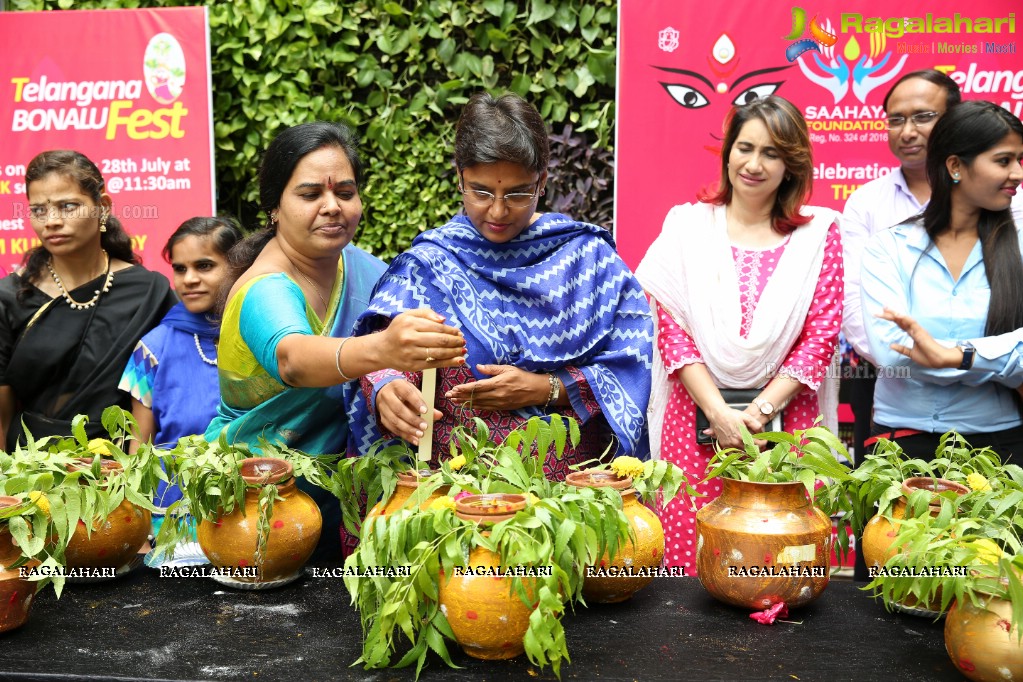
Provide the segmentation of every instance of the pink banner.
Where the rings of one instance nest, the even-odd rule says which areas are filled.
[[[858,3],[818,0],[811,5],[741,2],[680,2],[676,0],[620,0],[619,28],[615,231],[620,254],[634,268],[660,230],[667,211],[676,204],[694,201],[699,188],[718,185],[723,120],[731,105],[775,93],[790,100],[804,112],[812,138],[815,167],[814,204],[841,209],[852,190],[899,165],[888,149],[882,99],[901,74],[932,67],[946,72],[960,85],[965,99],[985,99],[1001,104],[1018,116],[1023,115],[1023,61],[1017,41],[1023,18],[1018,0],[991,0],[976,3],[907,1]]]
[[[148,268],[170,275],[170,268],[159,255],[167,239],[182,221],[196,215],[213,215],[214,205],[209,50],[206,8],[25,12],[0,13],[0,128],[4,144],[0,148],[0,266],[8,271],[20,263],[26,251],[39,243],[28,219],[24,182],[25,167],[36,154],[47,149],[68,148],[82,152],[98,165],[113,199],[113,210],[133,239],[134,247]]]

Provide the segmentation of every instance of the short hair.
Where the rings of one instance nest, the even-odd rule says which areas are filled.
[[[957,83],[945,73],[932,69],[914,71],[907,74],[898,79],[888,91],[883,101],[883,108],[887,113],[889,100],[896,88],[905,82],[914,79],[925,80],[944,89],[946,93],[946,111],[962,101],[960,89]]]
[[[480,164],[508,162],[520,165],[538,173],[546,171],[549,163],[550,151],[547,129],[539,113],[533,105],[515,94],[506,94],[496,99],[486,92],[477,92],[471,96],[464,108],[457,124],[454,157],[458,171]]]
[[[721,154],[720,181],[718,190],[701,192],[699,200],[719,205],[726,205],[732,201],[733,190],[728,171],[730,153],[744,125],[755,118],[763,122],[785,165],[788,178],[783,180],[778,189],[772,213],[772,225],[776,231],[786,234],[811,221],[812,217],[802,215],[799,210],[808,200],[812,193],[813,179],[813,164],[812,151],[806,122],[799,110],[787,100],[778,96],[771,95],[731,109],[725,121],[725,132]]]

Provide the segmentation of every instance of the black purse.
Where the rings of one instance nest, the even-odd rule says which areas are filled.
[[[720,394],[730,408],[742,411],[758,397],[763,389],[728,389],[720,388]],[[709,420],[703,411],[697,406],[695,416],[696,442],[701,445],[712,444],[715,440],[713,435],[709,435],[702,433],[710,427]],[[766,426],[765,431],[781,431],[783,410],[778,410]]]

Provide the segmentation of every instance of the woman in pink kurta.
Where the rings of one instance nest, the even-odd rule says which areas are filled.
[[[698,404],[709,417],[710,433],[722,447],[741,446],[739,425],[758,433],[781,411],[785,431],[809,427],[822,412],[817,393],[834,353],[841,321],[843,292],[842,247],[834,211],[804,205],[812,180],[812,163],[805,123],[793,106],[780,98],[770,97],[733,110],[726,128],[720,191],[698,204],[674,207],[636,274],[654,301],[657,320],[657,348],[650,416],[653,453],[684,468],[692,483],[702,480],[714,448],[696,443],[695,413]],[[661,514],[666,540],[665,565],[685,567],[689,575],[695,574],[698,540],[692,499],[676,499]],[[719,389],[760,389],[760,394],[745,410],[728,408]],[[716,479],[696,485],[700,507],[720,494],[720,482]]]

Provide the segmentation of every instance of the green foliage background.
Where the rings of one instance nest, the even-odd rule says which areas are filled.
[[[403,250],[420,231],[444,223],[460,206],[451,159],[455,124],[463,102],[478,89],[516,92],[535,104],[550,127],[573,136],[574,145],[553,145],[554,160],[563,151],[576,162],[580,149],[597,149],[581,163],[556,164],[562,183],[550,185],[547,200],[557,202],[558,187],[584,187],[586,178],[597,174],[604,181],[591,184],[599,199],[580,191],[557,207],[590,222],[610,223],[610,208],[592,215],[593,205],[610,206],[612,163],[610,149],[614,113],[616,0],[386,0],[213,2],[209,0],[218,210],[238,215],[247,228],[259,227],[265,217],[255,214],[259,155],[278,129],[311,120],[341,120],[353,125],[362,137],[362,150],[369,171],[363,193],[366,211],[357,243],[386,259]],[[15,10],[165,7],[198,4],[171,0],[13,0],[8,6]],[[574,205],[592,214],[572,211]]]

